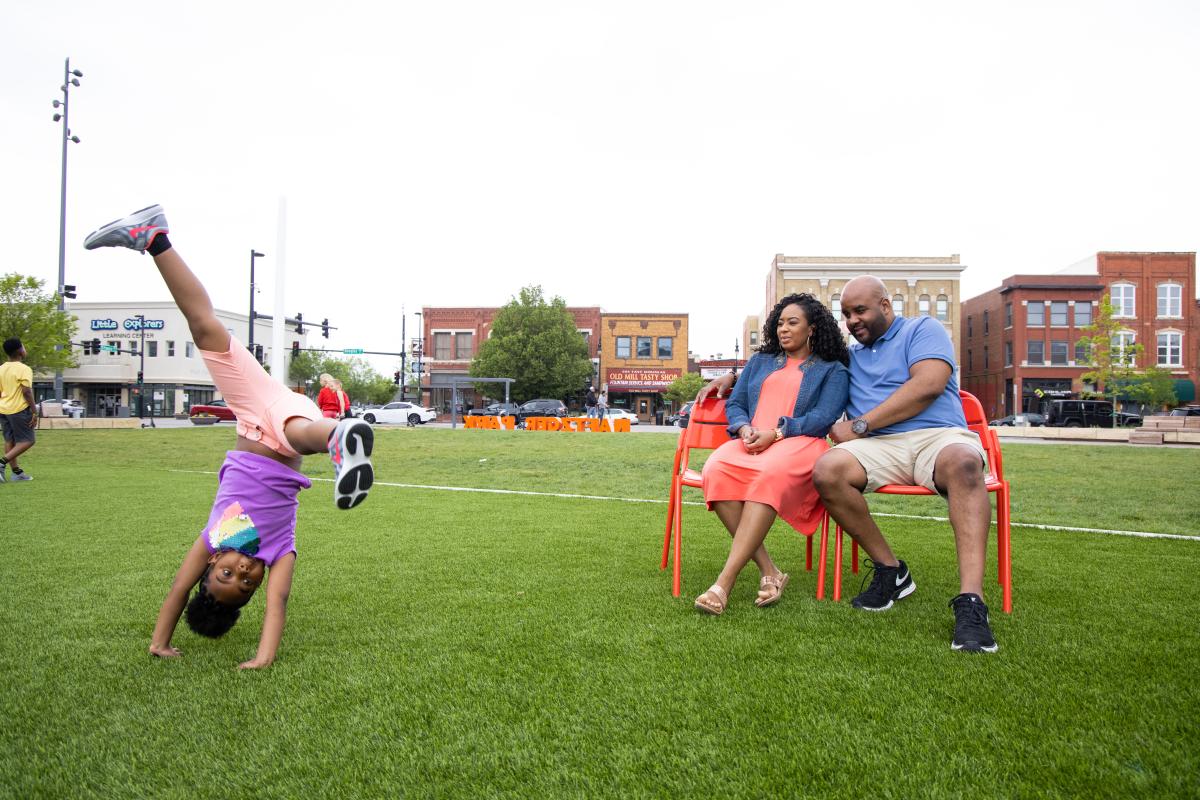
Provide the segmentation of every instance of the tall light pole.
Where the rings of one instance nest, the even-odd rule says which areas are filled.
[[[138,375],[139,411],[139,418],[145,420],[145,391],[144,374],[145,352],[145,319],[144,314],[138,314],[140,337],[139,355],[140,361]],[[155,427],[153,421],[153,412],[152,410],[150,427]],[[141,426],[145,427],[144,421]]]
[[[735,339],[735,362],[733,370],[735,377],[740,366],[740,341]]]
[[[406,333],[406,315],[402,304],[402,313],[401,317],[402,323],[401,348],[400,359],[401,357],[401,372],[400,399],[405,402],[406,398],[408,377],[406,367],[407,340]]]
[[[53,108],[62,108],[61,113],[55,112],[52,118],[55,122],[62,121],[62,144],[59,253],[58,266],[58,293],[59,299],[58,308],[60,312],[65,310],[64,294],[65,276],[65,228],[68,142],[80,143],[79,137],[71,134],[68,117],[69,107],[69,91],[71,86],[78,87],[83,73],[79,69],[71,70],[69,56],[65,61],[63,83],[61,87],[63,98],[61,102],[56,99],[52,101]],[[55,370],[55,397],[60,400],[64,397],[63,384],[63,376],[61,370]]]
[[[252,355],[255,351],[254,347],[255,309],[255,294],[256,290],[255,275],[255,259],[258,257],[265,257],[265,254],[258,252],[252,248],[250,255],[250,291],[249,314],[249,329],[247,346]]]
[[[414,312],[418,319],[418,334],[416,346],[414,349],[414,357],[416,361],[416,368],[418,380],[417,393],[417,403],[424,406],[421,384],[423,374],[421,361],[423,350],[423,319],[422,312]]]

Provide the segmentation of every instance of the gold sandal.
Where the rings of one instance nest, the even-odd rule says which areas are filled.
[[[763,576],[760,581],[759,593],[755,603],[756,607],[764,608],[777,602],[781,597],[790,577],[787,573],[781,573],[777,576]]]
[[[728,596],[724,589],[718,584],[714,584],[702,594],[695,599],[694,604],[696,609],[711,615],[721,615],[725,609],[728,601]],[[716,602],[714,602],[704,599],[711,594],[716,598]]]

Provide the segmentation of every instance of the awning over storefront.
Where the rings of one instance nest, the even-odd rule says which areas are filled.
[[[1196,398],[1196,394],[1195,383],[1188,379],[1176,379],[1174,382],[1174,389],[1176,397],[1179,403],[1187,403],[1194,402]]]

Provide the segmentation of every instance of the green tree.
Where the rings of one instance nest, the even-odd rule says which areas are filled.
[[[1091,394],[1112,401],[1115,416],[1119,397],[1153,406],[1172,405],[1177,402],[1169,374],[1155,365],[1140,370],[1137,365],[1145,349],[1139,342],[1125,346],[1119,336],[1125,325],[1113,318],[1114,310],[1109,295],[1104,295],[1101,300],[1098,313],[1093,324],[1082,329],[1089,335],[1079,340],[1085,344],[1085,357],[1083,363],[1089,370],[1081,375],[1083,382],[1093,384],[1097,390]]]
[[[332,354],[312,351],[303,351],[289,363],[289,379],[294,385],[306,387],[308,393],[314,396],[320,390],[319,377],[322,373],[327,373],[341,381],[346,392],[354,403],[377,404],[389,402],[396,393],[396,388],[391,379],[378,374],[365,359],[354,358],[344,359]]]
[[[57,294],[44,292],[42,281],[33,277],[12,273],[0,277],[0,341],[14,336],[20,338],[27,351],[26,364],[37,374],[46,374],[77,366],[76,354],[69,345],[76,332],[76,318],[64,311],[59,311],[57,307],[59,300]]]
[[[492,326],[490,338],[483,342],[470,368],[470,375],[478,377],[508,377],[514,379],[511,396],[516,403],[539,397],[560,399],[585,389],[592,374],[592,364],[587,355],[587,348],[563,299],[556,296],[547,303],[540,286],[527,286],[498,312]],[[496,384],[478,384],[475,391],[488,396]]]
[[[664,398],[673,403],[675,408],[679,408],[688,401],[693,400],[705,383],[704,379],[697,373],[685,373],[671,383],[664,392]]]

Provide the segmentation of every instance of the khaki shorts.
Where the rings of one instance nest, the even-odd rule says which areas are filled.
[[[323,419],[321,412],[314,402],[304,395],[293,392],[269,375],[243,345],[232,335],[228,352],[218,353],[199,350],[217,388],[236,417],[238,435],[259,443],[287,457],[300,455],[288,444],[284,429],[287,420],[298,417],[314,421]]]
[[[948,445],[961,444],[971,447],[980,455],[982,472],[985,468],[985,454],[977,434],[967,429],[953,428],[929,428],[852,440],[836,445],[836,449],[848,452],[855,457],[866,471],[868,481],[863,493],[869,493],[886,484],[918,485],[940,494],[934,482],[934,468],[937,457],[941,450]]]

